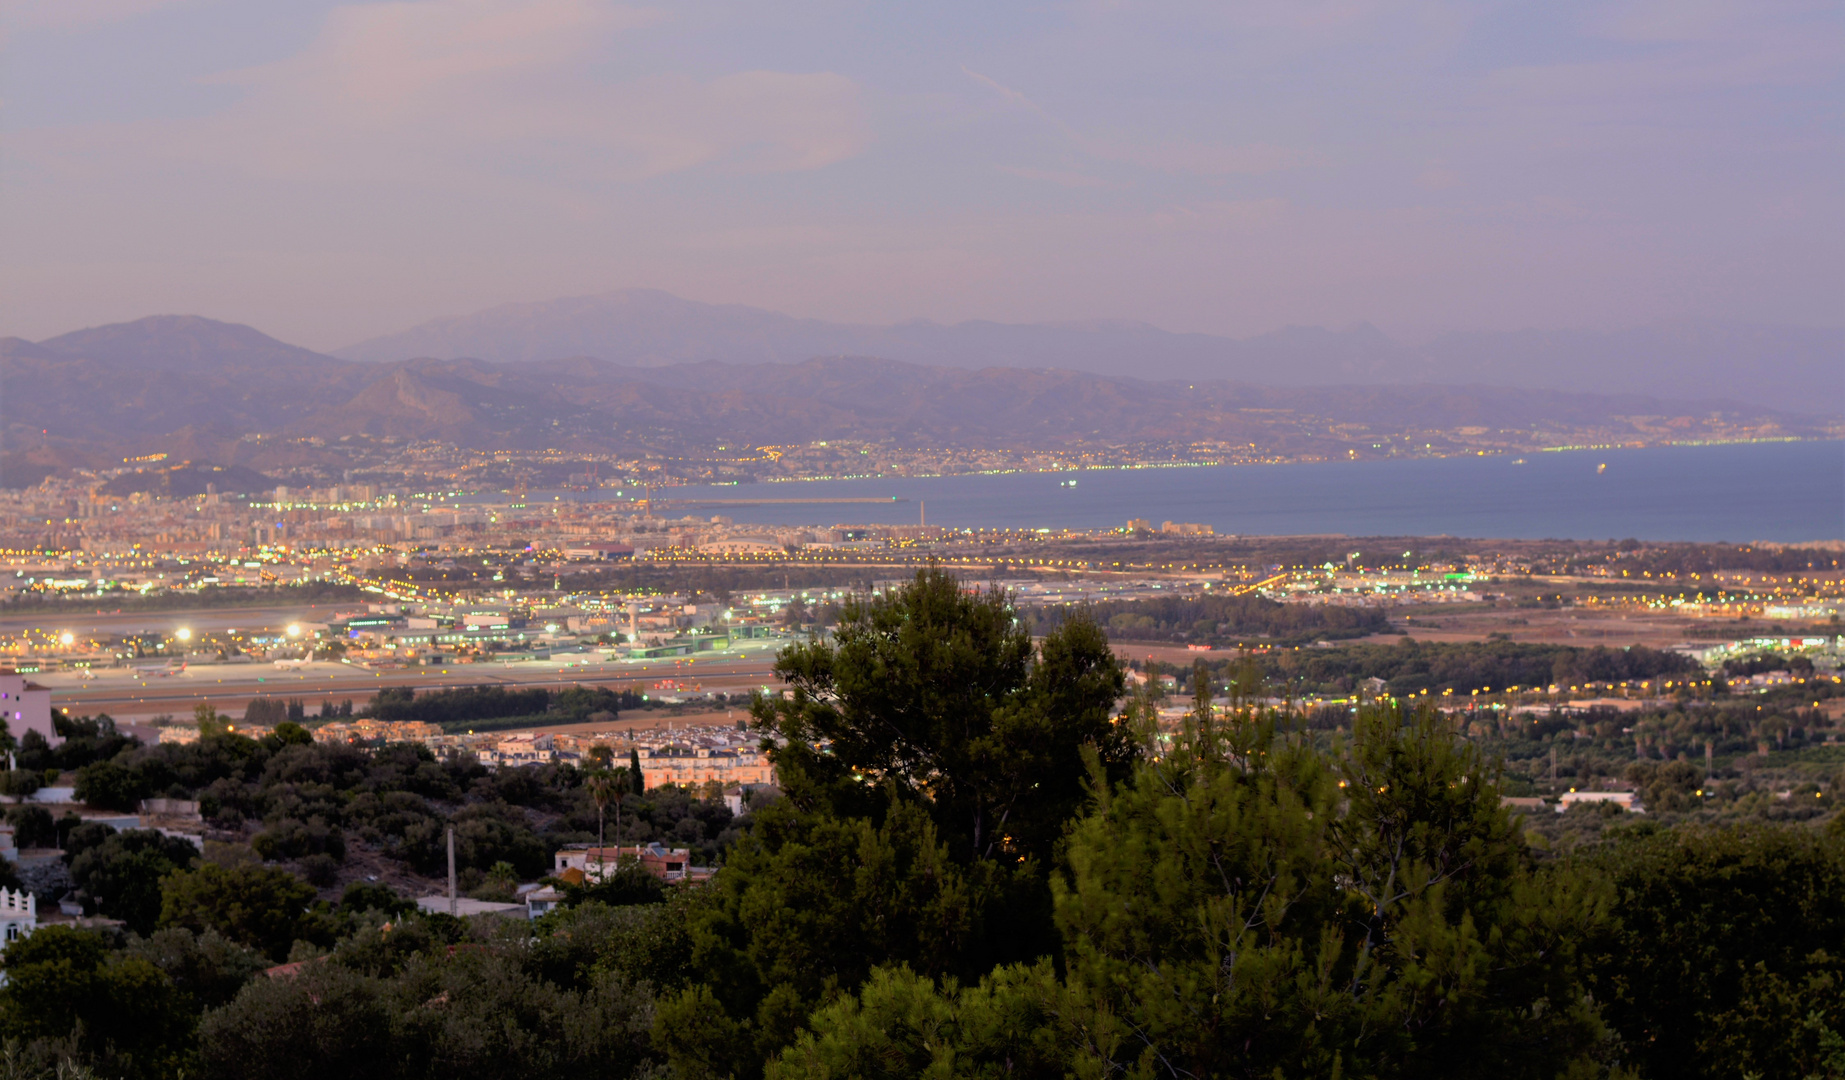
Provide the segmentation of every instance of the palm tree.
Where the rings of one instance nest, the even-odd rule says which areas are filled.
[[[597,851],[598,881],[602,878],[602,869],[604,845],[604,809],[615,793],[614,779],[607,770],[598,770],[590,775],[586,781],[585,786],[598,808],[598,840]],[[619,839],[619,818],[617,828]]]
[[[616,807],[615,823],[618,854],[621,840],[620,820],[621,804],[630,791],[630,784],[627,767],[620,767],[609,771],[608,775],[611,783],[610,795]]]

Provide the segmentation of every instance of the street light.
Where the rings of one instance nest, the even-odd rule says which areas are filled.
[[[175,633],[175,637],[180,641],[184,642],[190,640],[192,633],[189,628],[181,627]]]
[[[75,638],[74,634],[68,630],[60,634],[59,640],[62,645],[66,646],[70,646],[74,644]]]
[[[286,634],[290,637],[299,637],[301,634],[301,628],[299,624],[289,624],[286,629]]]

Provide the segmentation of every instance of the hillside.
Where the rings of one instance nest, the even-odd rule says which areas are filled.
[[[975,320],[949,325],[922,320],[882,326],[829,323],[740,305],[698,303],[655,290],[635,289],[547,302],[504,305],[471,315],[442,319],[337,351],[348,359],[389,362],[421,357],[527,363],[583,356],[640,368],[711,360],[731,364],[793,363],[819,356],[874,356],[934,366],[1051,368],[1148,379],[1218,380],[1288,386],[1437,383],[1494,385],[1584,393],[1636,393],[1668,398],[1724,398],[1775,408],[1845,413],[1845,330],[1773,327],[1661,326],[1610,332],[1455,333],[1418,346],[1403,345],[1365,324],[1341,330],[1297,326],[1247,339],[1166,331],[1146,323],[1114,320],[1059,324],[1009,324]]]
[[[471,447],[674,454],[731,441],[759,445],[852,439],[911,446],[1012,448],[1141,442],[1215,442],[1297,454],[1420,433],[1463,431],[1486,445],[1525,446],[1590,435],[1603,441],[1708,437],[1743,429],[1755,436],[1821,437],[1833,429],[1826,418],[1725,403],[1460,385],[1263,386],[1244,382],[1138,379],[1048,368],[935,366],[867,357],[828,357],[787,364],[692,363],[639,367],[583,358],[497,363],[471,359],[364,362],[325,357],[231,324],[167,317],[66,335],[45,343],[0,340],[0,383],[6,391],[8,450],[59,445],[151,450],[263,470],[275,462],[252,449],[279,442],[359,436],[438,440]]]

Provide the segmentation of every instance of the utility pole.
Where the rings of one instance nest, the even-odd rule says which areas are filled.
[[[457,883],[455,853],[455,838],[454,829],[451,824],[447,829],[448,892],[449,915],[453,916],[458,915]]]

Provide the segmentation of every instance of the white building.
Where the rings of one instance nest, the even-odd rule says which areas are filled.
[[[37,929],[36,898],[32,893],[0,888],[0,941],[7,944],[29,936]]]
[[[7,730],[16,740],[21,739],[27,731],[38,731],[52,747],[59,746],[63,740],[55,731],[51,718],[50,689],[33,683],[10,669],[0,669],[0,718],[5,721]]]
[[[524,893],[524,897],[529,918],[535,920],[560,907],[564,900],[564,895],[552,886],[546,885]]]
[[[1556,811],[1560,813],[1577,803],[1597,802],[1611,802],[1630,812],[1638,811],[1637,794],[1632,792],[1587,792],[1571,791],[1561,796]]]

